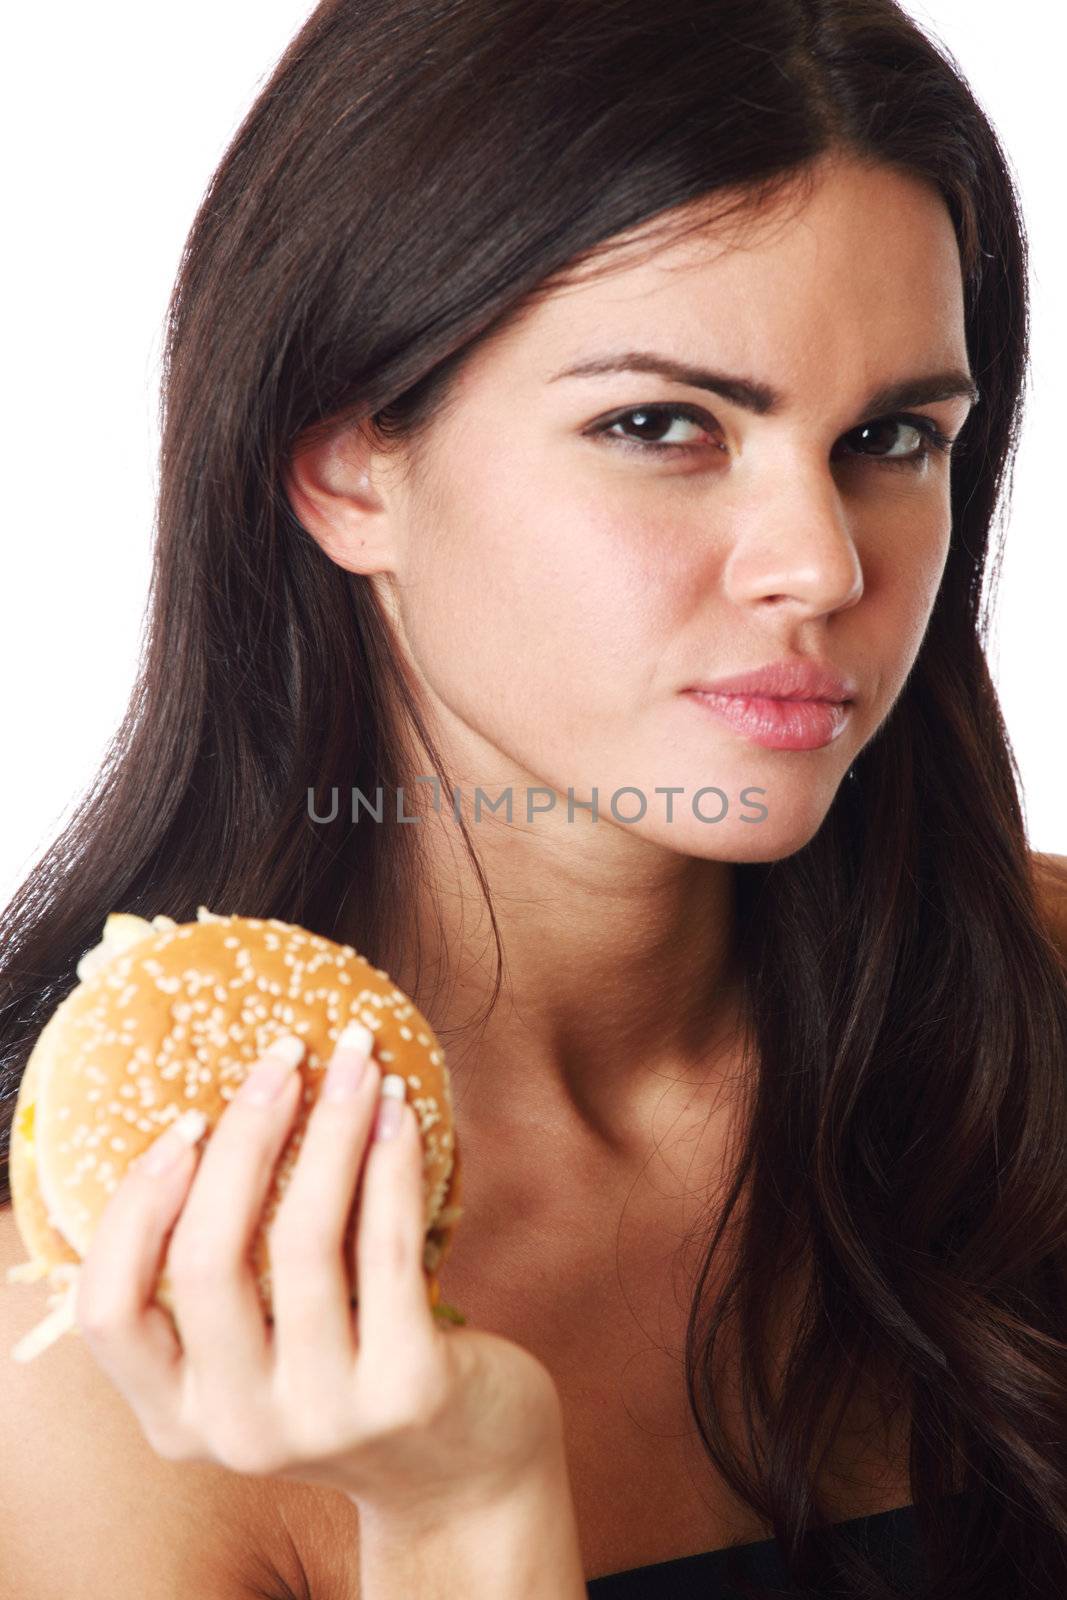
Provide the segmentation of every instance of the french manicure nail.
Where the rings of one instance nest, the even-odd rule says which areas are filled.
[[[381,1082],[379,1109],[375,1125],[374,1136],[377,1141],[386,1141],[394,1138],[401,1125],[406,1088],[406,1080],[398,1074],[387,1074]]]
[[[338,1038],[336,1050],[358,1051],[367,1056],[371,1052],[374,1041],[374,1034],[365,1024],[357,1020],[351,1020],[346,1024]]]
[[[283,1035],[271,1042],[265,1055],[256,1065],[241,1085],[235,1098],[249,1104],[264,1105],[277,1099],[304,1054],[304,1042],[294,1035]]]
[[[151,1176],[160,1175],[176,1165],[185,1150],[197,1144],[207,1127],[207,1119],[202,1111],[190,1107],[155,1142],[137,1164],[143,1172]]]
[[[323,1097],[332,1102],[346,1101],[353,1098],[366,1075],[366,1070],[374,1035],[366,1026],[358,1022],[351,1022],[346,1025],[338,1039],[335,1053],[328,1066],[323,1086]]]

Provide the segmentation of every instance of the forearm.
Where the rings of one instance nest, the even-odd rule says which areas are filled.
[[[492,1504],[452,1510],[439,1515],[387,1513],[373,1507],[360,1507],[360,1571],[362,1600],[453,1600],[460,1594],[467,1600],[543,1600],[585,1600],[587,1595],[563,1441],[517,1489]]]

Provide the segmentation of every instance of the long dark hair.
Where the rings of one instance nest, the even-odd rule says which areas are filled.
[[[294,443],[320,422],[359,421],[405,443],[434,423],[464,357],[540,294],[639,224],[675,239],[697,202],[735,209],[802,184],[815,159],[836,149],[935,185],[955,223],[964,274],[968,352],[981,394],[952,467],[952,542],[931,622],[908,683],[810,843],[783,861],[736,867],[741,951],[760,1074],[728,1204],[715,1218],[688,1326],[685,1375],[708,1457],[776,1531],[797,1584],[880,1600],[899,1591],[831,1537],[814,1480],[842,1388],[874,1375],[889,1416],[909,1417],[911,1483],[935,1597],[1057,1596],[1067,1591],[1067,1181],[1067,983],[1036,894],[1013,759],[985,655],[987,544],[1008,498],[1027,357],[1026,243],[1012,176],[996,136],[954,61],[890,0],[445,0],[327,0],[293,39],[215,172],[190,233],[171,300],[165,349],[158,521],[143,660],[125,719],[76,817],[27,877],[0,919],[4,1140],[26,1056],[111,909],[191,919],[197,906],[288,919],[329,935],[340,925],[378,965],[397,959],[396,909],[420,871],[414,829],[321,822],[333,790],[391,794],[405,782],[403,734],[413,731],[449,782],[366,579],[336,566],[294,518],[283,484]],[[729,1329],[749,1443],[726,1437],[712,1379],[713,1346]],[[804,1263],[786,1365],[774,1371],[765,1340],[777,1296]],[[735,1202],[746,1197],[734,1266],[722,1294],[700,1293]]]

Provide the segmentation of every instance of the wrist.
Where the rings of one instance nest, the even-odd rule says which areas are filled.
[[[470,1600],[496,1600],[504,1592],[513,1600],[585,1600],[586,1592],[576,1519],[562,1436],[556,1448],[545,1450],[522,1478],[493,1492],[466,1492],[460,1483],[446,1499],[402,1510],[357,1502],[360,1514],[360,1562],[362,1590],[368,1600],[400,1600],[416,1594],[422,1600],[450,1600],[458,1593]]]

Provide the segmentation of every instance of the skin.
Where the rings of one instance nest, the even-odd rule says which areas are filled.
[[[889,382],[968,366],[960,260],[948,211],[935,191],[892,169],[835,156],[813,167],[811,187],[727,227],[714,222],[683,241],[620,254],[614,268],[550,293],[471,354],[448,405],[415,448],[397,454],[355,427],[293,454],[287,487],[297,517],[331,559],[374,584],[473,821],[473,791],[514,790],[514,823],[487,813],[472,830],[496,902],[509,980],[488,1028],[449,1056],[465,1148],[489,1151],[502,1124],[549,1131],[564,1173],[632,1171],[662,1110],[705,1119],[726,1093],[739,1015],[734,939],[733,863],[782,859],[806,845],[822,824],[851,763],[885,720],[919,651],[944,568],[951,528],[948,455],[908,465],[922,441],[906,421],[857,443],[869,395]],[[846,729],[831,745],[808,751],[764,749],[698,709],[685,687],[796,655],[822,659],[857,682]],[[458,1029],[480,1004],[492,969],[489,927],[445,798],[422,830],[445,930],[439,945],[428,902],[410,907],[411,925],[453,978],[433,1012],[436,1027]],[[770,384],[788,399],[778,415],[758,415],[698,388],[643,373],[552,381],[553,373],[588,357],[636,347]],[[955,437],[973,403],[963,396],[905,408]],[[698,408],[642,434],[620,411],[667,402]],[[711,783],[727,793],[730,812],[715,826],[694,818],[688,797]],[[607,801],[622,786],[638,787],[650,802],[641,821],[618,822]],[[525,819],[527,788],[556,791],[556,810]],[[567,816],[568,785],[579,802],[600,794],[600,821]],[[742,822],[744,787],[762,787],[765,821]],[[642,454],[641,436],[695,449]],[[682,786],[670,823],[657,786]],[[615,442],[590,430],[615,418]]]

